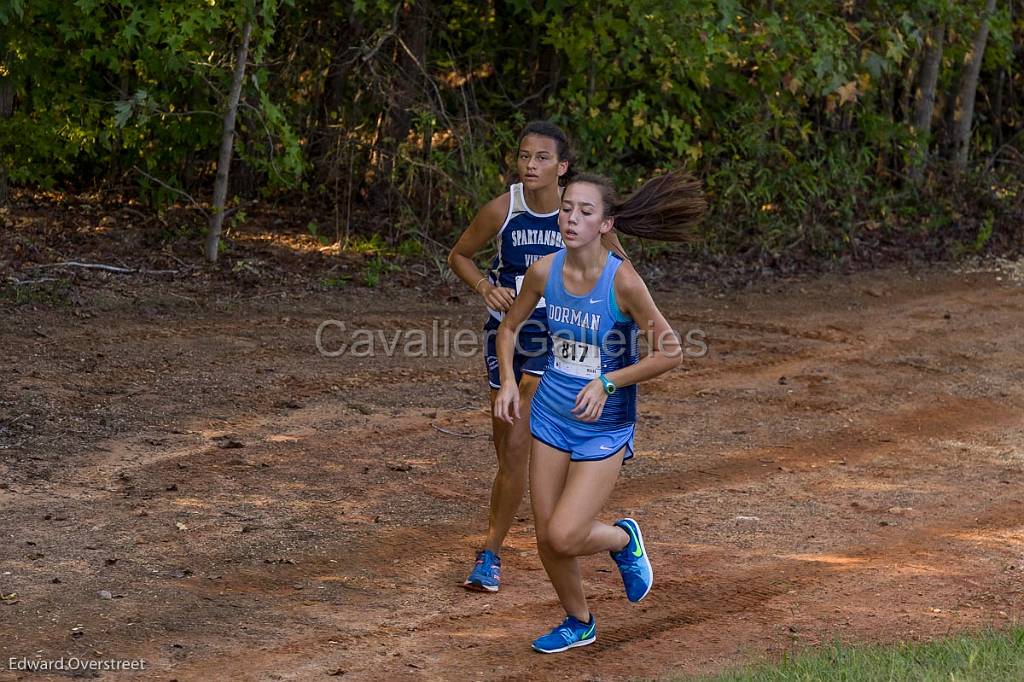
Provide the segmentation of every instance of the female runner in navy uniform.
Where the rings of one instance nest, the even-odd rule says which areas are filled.
[[[682,347],[633,266],[605,248],[599,237],[613,228],[644,238],[684,240],[705,210],[699,182],[687,173],[673,173],[650,181],[628,200],[617,202],[611,182],[599,176],[580,176],[571,181],[562,197],[559,219],[565,250],[545,257],[529,268],[518,296],[499,327],[497,342],[502,387],[494,402],[495,417],[513,425],[526,420],[522,397],[512,384],[514,330],[528,318],[537,302],[545,300],[552,353],[533,400],[529,420],[533,438],[530,468],[530,489],[540,557],[566,613],[565,621],[534,641],[533,649],[547,654],[592,643],[596,638],[596,622],[587,605],[576,557],[608,551],[617,564],[630,602],[644,598],[653,585],[653,573],[638,524],[632,519],[620,519],[610,526],[595,519],[617,481],[621,463],[633,456],[637,384],[669,371],[681,363]],[[649,334],[650,353],[639,361],[636,337],[641,329]]]
[[[447,262],[457,276],[483,298],[490,314],[485,327],[485,351],[492,406],[497,390],[501,386],[494,338],[499,323],[517,295],[527,268],[542,257],[563,248],[558,222],[561,192],[560,179],[568,178],[571,154],[568,138],[558,126],[543,120],[528,123],[520,135],[516,168],[521,182],[511,185],[509,191],[492,200],[481,209],[450,252]],[[498,470],[491,489],[487,536],[482,549],[478,552],[475,566],[464,584],[469,590],[496,592],[500,584],[500,548],[525,493],[530,449],[530,434],[526,421],[511,425],[495,418],[492,423]],[[544,307],[536,301],[518,335],[509,382],[518,388],[523,404],[528,406],[545,367],[546,331]],[[476,254],[495,238],[497,242],[497,251],[488,273],[481,273],[474,261]],[[609,247],[621,253],[622,249],[612,231],[605,239]]]

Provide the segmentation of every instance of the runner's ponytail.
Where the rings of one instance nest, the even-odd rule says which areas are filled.
[[[571,183],[585,182],[597,186],[601,192],[606,217],[615,217],[614,227],[618,232],[646,239],[683,242],[695,239],[697,226],[705,214],[707,207],[700,181],[688,171],[674,171],[647,181],[634,193],[624,200],[619,199],[611,180],[603,176],[588,174],[577,174]]]

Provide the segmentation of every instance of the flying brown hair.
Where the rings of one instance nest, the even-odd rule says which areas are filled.
[[[620,200],[610,179],[599,175],[583,173],[576,175],[569,184],[584,182],[594,185],[600,189],[604,206],[604,217],[614,217],[614,228],[622,233],[648,239],[681,242],[693,241],[697,236],[696,227],[705,215],[707,206],[700,181],[688,171],[674,171],[647,181],[635,192],[624,200]]]

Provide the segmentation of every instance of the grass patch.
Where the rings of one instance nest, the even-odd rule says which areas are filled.
[[[349,284],[352,277],[345,275],[337,276],[324,277],[320,279],[320,286],[329,289],[339,289],[343,288]]]
[[[362,275],[362,282],[366,287],[375,288],[381,285],[384,274],[400,270],[399,266],[387,260],[382,255],[377,254],[374,258],[368,261]]]
[[[44,278],[40,280],[0,285],[0,302],[17,306],[33,304],[52,306],[65,306],[70,304],[70,297],[71,283],[69,279],[63,278],[56,279]]]
[[[710,677],[688,678],[692,682],[934,682],[998,682],[1024,679],[1024,628],[1017,627],[1005,632],[988,631],[974,636],[960,636],[932,642],[891,645],[849,646],[838,644],[785,656],[779,663],[750,665],[738,670]],[[679,682],[683,678],[672,678]]]

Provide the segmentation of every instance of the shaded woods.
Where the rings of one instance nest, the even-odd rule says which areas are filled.
[[[517,129],[529,118],[552,118],[574,135],[581,167],[611,174],[624,189],[664,169],[684,166],[695,170],[707,186],[711,207],[701,248],[712,254],[744,254],[766,260],[813,257],[866,259],[876,247],[925,238],[956,254],[1014,245],[1024,209],[1024,0],[909,0],[901,2],[795,0],[780,2],[616,0],[574,3],[539,0],[455,1],[210,0],[202,5],[104,1],[72,3],[16,0],[0,10],[0,138],[4,155],[0,199],[12,188],[111,192],[136,196],[157,211],[177,202],[215,225],[253,200],[273,199],[307,208],[320,236],[332,241],[375,235],[390,243],[431,238],[445,243],[506,180]],[[225,209],[212,206],[218,166],[228,175]],[[233,154],[220,154],[229,119],[234,130]]]

